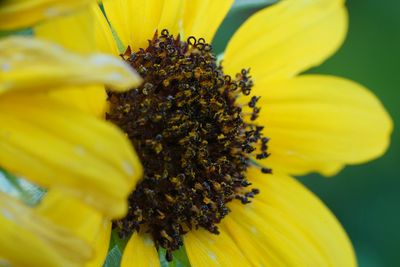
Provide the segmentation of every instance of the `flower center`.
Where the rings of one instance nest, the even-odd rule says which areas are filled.
[[[250,198],[259,193],[258,189],[251,188],[246,176],[246,170],[252,164],[251,158],[261,159],[267,157],[267,138],[263,137],[261,132],[263,128],[254,124],[260,110],[256,105],[258,97],[249,97],[248,101],[241,105],[236,102],[238,98],[248,96],[253,85],[249,70],[243,70],[233,78],[225,74],[212,53],[212,47],[201,38],[197,40],[191,36],[185,42],[163,30],[160,35],[156,33],[146,49],[132,52],[129,47],[122,57],[143,77],[144,81],[140,87],[124,93],[108,92],[110,109],[106,116],[108,120],[119,126],[128,136],[136,150],[144,167],[144,175],[129,198],[129,210],[126,217],[113,223],[122,239],[135,231],[150,233],[157,247],[161,246],[167,250],[167,258],[171,259],[171,252],[183,246],[183,235],[192,229],[203,228],[214,234],[218,234],[218,223],[229,213],[228,202],[237,199],[244,203],[250,203]],[[267,173],[271,170],[263,168],[262,171]],[[251,112],[244,113],[245,108]]]

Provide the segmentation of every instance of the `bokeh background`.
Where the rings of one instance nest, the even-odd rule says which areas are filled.
[[[360,267],[400,266],[400,146],[399,129],[395,128],[390,149],[382,158],[360,166],[350,166],[333,178],[325,178],[315,175],[298,178],[326,203],[342,223],[354,244]],[[336,75],[357,81],[370,89],[379,97],[391,114],[396,125],[400,125],[400,0],[346,0],[350,16],[350,27],[347,40],[338,52],[321,66],[311,70],[310,72]],[[238,0],[235,8],[229,15],[218,34],[214,46],[221,52],[227,39],[241,22],[252,13],[274,1]]]

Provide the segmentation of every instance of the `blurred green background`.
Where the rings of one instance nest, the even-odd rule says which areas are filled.
[[[349,235],[355,247],[360,267],[400,266],[400,208],[400,145],[399,132],[396,128],[392,138],[391,147],[384,157],[372,162],[359,166],[349,166],[337,176],[332,178],[324,178],[316,175],[299,178],[304,183],[326,203],[342,223]],[[336,75],[357,81],[369,88],[379,97],[391,114],[395,122],[395,126],[400,124],[400,91],[398,87],[400,83],[400,1],[396,0],[346,0],[350,16],[350,27],[348,37],[340,51],[321,66],[310,72]],[[235,10],[230,13],[218,35],[214,44],[216,49],[222,50],[226,40],[238,25],[248,16],[269,1],[238,0]]]

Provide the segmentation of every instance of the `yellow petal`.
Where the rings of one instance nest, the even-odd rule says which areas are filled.
[[[17,1],[13,0],[4,0],[0,2],[0,30],[9,30],[17,28],[28,27],[33,25],[40,21],[52,18],[67,13],[84,6],[91,2],[90,0],[70,0],[66,1],[44,0],[21,0]]]
[[[120,54],[117,47],[117,43],[112,34],[110,26],[107,20],[97,4],[93,4],[90,8],[94,15],[95,38],[97,50],[101,52],[110,54],[118,56]]]
[[[185,247],[191,266],[196,267],[221,266],[250,266],[249,262],[245,259],[238,246],[229,236],[225,230],[221,228],[220,230],[220,234],[216,235],[204,230],[198,230],[189,232],[185,237],[184,241]]]
[[[93,242],[101,227],[102,226],[103,218],[102,214],[91,208],[78,200],[63,194],[57,190],[50,189],[45,195],[40,204],[36,209],[37,214],[41,216],[49,219],[56,224],[72,231],[83,240],[89,243]]]
[[[116,42],[113,37],[110,26],[96,2],[79,11],[72,13],[67,16],[63,16],[44,23],[42,23],[34,28],[35,36],[47,40],[54,42],[61,45],[65,48],[75,51],[82,52],[102,52],[118,56],[119,54]]]
[[[251,203],[244,206],[236,201],[230,204],[232,211],[222,222],[224,228],[228,230],[231,236],[251,263],[255,266],[343,266],[349,267],[356,266],[356,260],[352,246],[346,234],[332,213],[310,192],[303,186],[291,177],[283,175],[262,175],[259,170],[250,170],[248,174],[250,180],[261,192]]]
[[[38,95],[16,94],[8,94],[0,97],[0,122],[2,126],[0,130],[0,162],[4,168],[16,174],[21,175],[45,188],[57,188],[65,193],[81,199],[85,202],[101,211],[107,216],[114,218],[121,216],[125,213],[127,207],[126,198],[133,189],[135,184],[141,176],[142,170],[139,161],[126,137],[114,126],[70,107],[52,98]]]
[[[79,239],[71,232],[54,224],[50,221],[34,213],[33,210],[22,204],[16,200],[0,192],[0,262],[5,265],[34,267],[37,266],[80,266],[91,257],[92,252],[90,248],[86,243]]]
[[[264,162],[274,167],[295,174],[305,174],[312,171],[317,171],[327,175],[331,175],[338,171],[345,164],[358,164],[381,156],[386,150],[389,144],[393,126],[391,119],[378,99],[370,92],[362,86],[351,81],[340,78],[320,75],[305,75],[286,81],[271,83],[258,83],[254,89],[254,94],[263,96],[259,103],[263,107],[258,122],[265,126],[265,135],[271,138],[270,145],[271,157]]]
[[[220,25],[227,14],[232,5],[234,1],[232,0],[192,0],[190,1],[186,1],[185,5],[184,16],[184,20],[183,29],[185,37],[193,36],[197,38],[203,38],[209,43],[211,43]]]
[[[224,61],[225,70],[232,75],[244,68],[251,68],[251,73],[256,80],[262,78],[270,80],[288,78],[319,64],[334,53],[342,43],[347,31],[347,13],[342,0],[315,0],[311,1],[299,0],[283,0],[272,6],[268,7],[252,16],[248,21],[244,23],[231,39],[226,50]]]
[[[127,244],[123,253],[121,263],[121,267],[139,266],[148,267],[160,267],[159,257],[155,245],[150,236],[146,234],[140,235],[134,233],[131,237]]]
[[[103,266],[104,263],[107,256],[110,241],[111,231],[111,226],[112,228],[111,222],[106,220],[107,221],[104,221],[102,226],[92,245],[95,249],[95,256],[89,263],[84,266],[88,267],[94,267]]]
[[[80,55],[71,53],[51,43],[30,38],[18,37],[12,37],[0,40],[0,94],[9,91],[34,90],[47,90],[64,86],[85,85],[104,84],[116,90],[126,90],[132,88],[140,83],[140,79],[134,70],[120,59],[102,54]]]
[[[36,211],[40,216],[48,218],[54,223],[64,228],[69,230],[95,248],[95,253],[91,261],[85,266],[101,266],[105,259],[107,253],[111,231],[111,222],[103,218],[101,214],[77,200],[64,195],[56,190],[49,190],[41,202]]]
[[[88,6],[68,15],[55,18],[37,25],[34,29],[34,33],[36,37],[42,39],[56,43],[63,46],[65,48],[77,52],[83,52],[85,53],[96,52],[95,33],[94,15]]]
[[[104,118],[106,112],[108,108],[107,95],[104,86],[87,86],[83,87],[75,87],[65,88],[58,90],[49,91],[49,95],[56,98],[57,100],[73,106],[84,112],[88,113],[100,118]]]
[[[183,0],[103,0],[104,9],[112,27],[114,28],[118,36],[126,47],[129,44],[134,51],[140,48],[146,48],[148,44],[148,40],[152,38],[156,30],[168,29],[171,34],[177,34],[180,29],[180,21],[182,20]]]
[[[176,35],[182,32],[182,21],[184,13],[184,6],[187,1],[181,0],[174,0],[166,1],[164,0],[162,12],[157,29],[160,30],[166,29],[172,34]]]

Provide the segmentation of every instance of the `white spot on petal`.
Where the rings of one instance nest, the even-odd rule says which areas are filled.
[[[212,252],[208,252],[209,257],[214,261],[215,261],[216,263],[217,259],[216,255]]]
[[[54,7],[50,7],[50,8],[45,9],[43,13],[44,16],[48,18],[51,18],[55,17],[59,14],[59,10],[58,9]]]
[[[114,63],[113,57],[112,59],[111,57],[104,55],[95,55],[90,58],[91,63],[92,63],[98,66],[99,67],[106,66],[111,64]]]
[[[123,75],[122,75],[118,73],[115,73],[111,74],[107,76],[108,80],[115,82],[122,81],[124,79]]]
[[[11,64],[7,63],[6,63],[2,64],[1,70],[2,69],[4,71],[10,71],[11,69]]]
[[[134,169],[132,165],[129,161],[123,161],[122,164],[122,166],[126,174],[130,175],[128,176],[133,176],[134,174]]]
[[[87,152],[85,148],[81,146],[76,146],[74,150],[77,155],[81,156],[85,156]]]
[[[257,228],[253,226],[253,227],[250,228],[250,230],[253,234],[257,234],[258,232]]]

